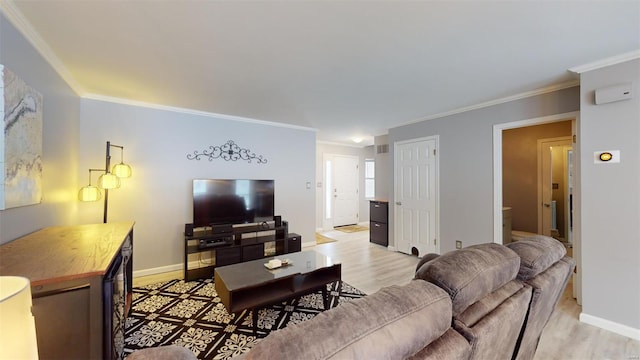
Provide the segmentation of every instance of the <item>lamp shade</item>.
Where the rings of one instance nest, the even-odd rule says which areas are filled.
[[[23,277],[9,276],[0,276],[0,359],[38,359],[37,343],[34,317],[31,312],[32,299],[29,279]]]
[[[119,177],[118,177],[112,173],[106,172],[108,173],[102,174],[98,180],[98,184],[100,188],[105,189],[115,189],[120,187],[120,181]]]
[[[132,171],[131,167],[127,164],[121,162],[121,163],[114,165],[112,169],[112,173],[116,175],[119,178],[127,178],[131,177],[132,173]]]
[[[97,201],[101,199],[102,194],[99,188],[95,186],[91,185],[87,185],[89,186],[82,187],[79,192],[78,195],[79,200],[84,202]]]

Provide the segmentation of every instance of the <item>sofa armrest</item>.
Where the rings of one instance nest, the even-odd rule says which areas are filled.
[[[365,297],[347,302],[319,314],[313,318],[272,332],[253,347],[246,355],[245,359],[272,359],[287,360],[310,359],[322,360],[335,359],[377,359],[383,354],[386,359],[404,359],[416,353],[441,336],[451,327],[451,300],[447,293],[433,284],[422,281],[415,280],[401,286],[395,285],[384,288],[375,293]]]
[[[196,360],[196,356],[189,350],[183,347],[175,345],[154,347],[137,350],[130,354],[126,359],[135,360]]]
[[[428,253],[421,258],[416,266],[415,271],[416,272],[426,263],[440,256],[439,254],[432,253]]]

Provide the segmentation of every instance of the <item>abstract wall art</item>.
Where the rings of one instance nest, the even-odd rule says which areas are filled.
[[[3,130],[0,134],[0,210],[41,203],[42,198],[42,159],[43,99],[41,94],[29,86],[11,71],[0,64],[0,119],[3,119]]]

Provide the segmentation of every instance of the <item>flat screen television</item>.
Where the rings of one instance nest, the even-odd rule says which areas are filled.
[[[274,180],[225,179],[193,179],[193,223],[195,228],[223,224],[233,224],[256,223],[273,220],[274,212]]]

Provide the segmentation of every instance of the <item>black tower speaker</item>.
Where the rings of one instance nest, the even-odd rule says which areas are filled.
[[[282,226],[282,220],[280,215],[275,215],[277,216],[274,216],[275,227],[279,227]]]
[[[194,228],[192,223],[187,223],[186,225],[185,223],[185,228],[184,232],[186,236],[193,236],[194,234]]]

